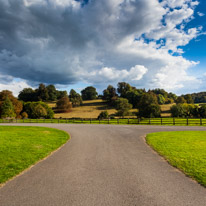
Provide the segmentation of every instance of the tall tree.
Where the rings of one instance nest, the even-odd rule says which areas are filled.
[[[113,100],[116,96],[117,97],[116,89],[111,85],[109,85],[103,92],[103,100],[105,100],[110,103],[112,102],[112,98]]]
[[[83,101],[84,100],[93,100],[97,98],[98,93],[96,92],[96,88],[95,88],[91,86],[87,87],[85,89],[81,91]]]
[[[43,101],[47,101],[49,97],[48,91],[45,85],[41,83],[40,85],[39,83],[39,89],[38,87],[37,92],[38,100]]]
[[[56,101],[57,99],[57,93],[58,93],[54,85],[48,85],[46,88],[48,92],[48,100],[52,101]]]
[[[158,104],[157,98],[155,94],[151,92],[152,93],[147,93],[143,94],[140,100],[140,102],[138,106],[139,112],[139,116],[144,117],[159,117],[161,112],[160,106]]]
[[[37,101],[37,95],[35,91],[31,88],[25,88],[21,91],[20,92],[18,96],[18,99],[24,101],[24,102],[31,101]]]
[[[132,90],[132,87],[130,86],[131,85],[125,82],[120,82],[119,81],[117,90],[120,95],[120,97],[126,98],[124,97],[126,97],[126,93]]]

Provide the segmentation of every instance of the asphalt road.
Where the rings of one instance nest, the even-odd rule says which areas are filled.
[[[0,206],[97,206],[101,205],[106,206],[201,206],[206,206],[206,189],[171,166],[145,143],[144,138],[146,133],[161,131],[184,130],[206,130],[206,127],[185,127],[149,126],[105,125],[85,125],[55,124],[38,124],[38,126],[46,126],[58,128],[69,132],[72,139],[59,150],[24,173],[5,184],[0,190]],[[28,125],[36,125],[34,124],[25,124]]]

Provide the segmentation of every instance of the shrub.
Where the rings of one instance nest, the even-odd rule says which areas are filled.
[[[70,112],[72,107],[72,104],[70,103],[69,98],[65,96],[66,97],[63,97],[59,100],[57,101],[56,106],[57,104],[56,111],[60,113]]]
[[[103,111],[99,114],[98,119],[106,119],[110,116],[109,115],[107,111]]]
[[[3,102],[1,106],[1,117],[4,118],[9,118],[16,117],[16,115],[14,111],[14,107],[12,103],[8,97],[3,101]]]

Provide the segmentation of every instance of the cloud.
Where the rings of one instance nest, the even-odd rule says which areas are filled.
[[[118,70],[114,68],[103,67],[102,69],[93,71],[88,73],[85,73],[85,78],[88,79],[96,84],[107,81],[107,83],[111,82],[126,81],[138,81],[147,73],[148,69],[143,66],[139,65],[136,65],[129,70],[124,69],[120,70]]]
[[[198,12],[196,13],[201,17],[205,15],[204,13]]]
[[[19,80],[15,80],[11,77],[2,75],[0,75],[0,93],[3,90],[7,90],[12,91],[14,96],[18,97],[19,92],[23,90],[25,88],[30,88],[28,87],[32,88],[31,87],[26,81]]]
[[[185,59],[181,55],[184,51],[178,47],[186,45],[193,39],[200,35],[202,31],[202,27],[186,29],[186,24],[193,18],[195,6],[198,5],[198,1],[188,0],[163,0],[160,2],[156,0],[109,0],[101,1],[95,0],[91,1],[61,0],[18,0],[14,1],[10,0],[0,0],[0,73],[3,75],[21,79],[31,84],[40,82],[65,85],[74,84],[82,81],[91,84],[107,84],[111,82],[122,81],[126,81],[134,84],[134,86],[149,87],[163,87],[172,90],[184,87],[188,82],[192,82],[196,83],[196,79],[187,75],[187,69],[198,63]]]

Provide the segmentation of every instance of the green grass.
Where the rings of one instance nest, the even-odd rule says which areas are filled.
[[[51,152],[55,150],[63,144],[69,139],[69,135],[65,132],[60,130],[50,128],[42,127],[27,127],[5,126],[0,126],[0,184],[1,184],[20,173],[24,170],[38,161],[49,155]]]
[[[187,175],[198,181],[198,182],[204,186],[206,186],[206,131],[187,131],[181,132],[160,132],[156,133],[148,134],[146,138],[147,143],[153,147],[158,153],[166,158],[170,164],[178,168],[182,171]]]

